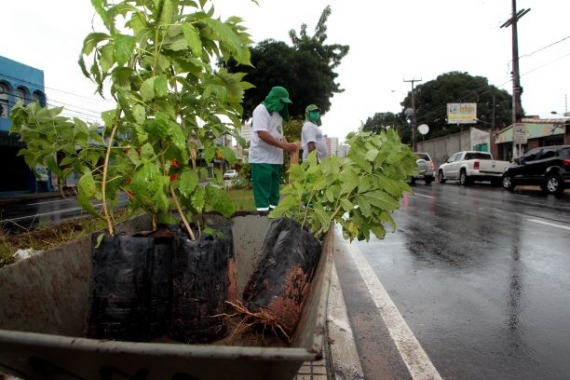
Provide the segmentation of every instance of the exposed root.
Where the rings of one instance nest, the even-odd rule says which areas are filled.
[[[246,331],[260,325],[263,326],[263,330],[268,329],[276,336],[283,336],[289,344],[291,343],[291,339],[283,327],[273,315],[267,311],[262,309],[257,312],[252,312],[245,307],[241,301],[231,302],[226,300],[226,303],[232,306],[236,311],[236,313],[230,314],[220,314],[216,316],[222,316],[231,319],[235,317],[242,317],[230,337],[231,341]]]

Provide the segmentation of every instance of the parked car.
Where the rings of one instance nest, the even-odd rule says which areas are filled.
[[[427,152],[416,152],[415,154],[422,159],[423,159],[427,162],[432,173],[432,179],[435,178],[435,162]]]
[[[502,175],[509,162],[505,161],[494,160],[492,156],[489,152],[471,151],[462,151],[453,154],[446,162],[439,166],[438,171],[438,181],[443,184],[448,180],[457,180],[464,186],[469,185],[476,181],[491,181],[491,185],[499,186],[501,183]]]
[[[419,157],[416,161],[418,168],[419,175],[411,177],[411,182],[413,185],[417,179],[425,181],[425,184],[428,185],[434,180],[435,172],[435,166],[434,162],[431,158],[427,152],[414,152]]]
[[[502,185],[504,189],[513,190],[516,186],[523,185],[539,186],[545,192],[551,194],[561,194],[565,189],[570,187],[570,145],[560,145],[558,146],[548,146],[532,149],[520,157],[515,159],[506,169],[502,177]]]
[[[223,174],[223,179],[226,180],[232,179],[238,177],[238,173],[236,170],[232,169],[228,170]]]

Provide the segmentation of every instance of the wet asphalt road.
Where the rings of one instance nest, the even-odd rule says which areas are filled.
[[[75,196],[60,197],[57,192],[49,196],[43,197],[39,194],[37,199],[30,197],[22,197],[19,200],[12,202],[5,200],[0,201],[0,225],[3,230],[9,233],[18,233],[42,226],[61,223],[66,219],[73,218],[77,218],[89,216],[89,214],[80,207]],[[125,206],[127,201],[126,195],[122,194],[119,197],[119,206]],[[101,203],[93,203],[96,209]]]
[[[414,186],[415,194],[402,199],[401,207],[394,215],[399,230],[382,240],[373,238],[370,242],[353,242],[351,246],[357,248],[373,271],[372,279],[364,276],[353,253],[340,251],[336,253],[335,260],[366,380],[415,378],[472,379],[570,379],[570,195],[568,191],[562,197],[546,196],[535,190],[511,193],[485,185],[464,187],[451,183]],[[435,377],[426,372],[408,370],[415,367],[406,356],[410,340],[407,336],[398,347],[399,331],[390,325],[392,317],[384,315],[387,309],[369,289],[372,280],[380,282],[434,367]]]

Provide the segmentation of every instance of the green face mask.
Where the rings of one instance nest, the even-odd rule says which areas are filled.
[[[310,111],[309,114],[309,120],[313,122],[315,122],[319,120],[320,116],[320,112],[318,111]]]

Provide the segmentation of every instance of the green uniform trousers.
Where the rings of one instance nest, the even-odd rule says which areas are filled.
[[[281,164],[268,164],[252,163],[251,166],[253,193],[257,211],[268,211],[273,208],[276,207],[280,199],[280,190]]]

